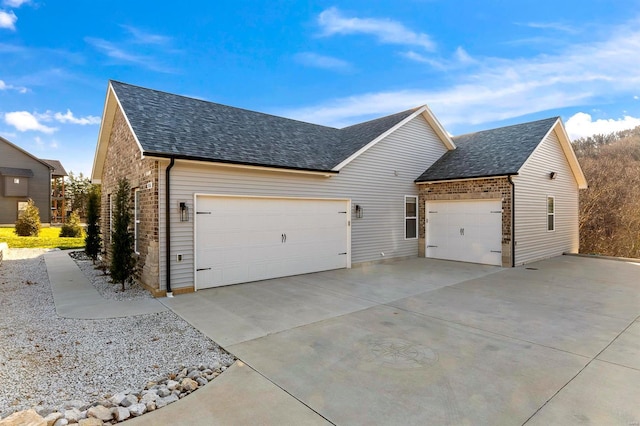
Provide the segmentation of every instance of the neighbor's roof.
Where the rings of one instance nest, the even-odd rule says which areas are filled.
[[[60,161],[56,160],[44,159],[40,160],[48,164],[53,168],[52,175],[54,177],[61,177],[68,176],[67,172],[66,171],[62,165]]]
[[[30,169],[18,168],[4,167],[0,167],[0,175],[14,177],[33,177],[34,175],[33,171]]]
[[[457,149],[447,152],[419,177],[415,182],[424,182],[500,176],[515,175],[554,125],[559,120],[558,116],[546,119],[488,130],[458,136],[453,138]]]
[[[341,129],[312,124],[140,87],[111,80],[111,86],[127,118],[144,155],[292,169],[315,171],[330,171],[350,156],[405,119],[416,113],[417,108]]]

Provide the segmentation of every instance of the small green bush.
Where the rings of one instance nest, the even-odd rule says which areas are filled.
[[[29,199],[26,209],[19,216],[15,226],[15,233],[19,236],[38,236],[40,231],[41,225],[39,213],[39,209],[35,205],[32,199]]]
[[[60,237],[68,237],[77,238],[82,237],[82,228],[80,224],[80,218],[76,212],[72,212],[69,218],[66,222],[61,228]]]
[[[100,187],[93,185],[89,192],[87,202],[87,231],[85,239],[85,251],[88,256],[90,256],[94,264],[99,254],[102,245],[99,226],[100,212]]]

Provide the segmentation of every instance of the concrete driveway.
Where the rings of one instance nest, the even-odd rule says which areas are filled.
[[[422,259],[300,276],[207,290],[162,301],[169,307],[243,361],[229,371],[224,383],[208,385],[197,400],[179,402],[208,413],[202,424],[240,424],[247,420],[257,424],[459,424],[564,424],[640,424],[640,264],[570,256],[564,256],[513,269]],[[212,408],[223,394],[227,405],[218,410]]]

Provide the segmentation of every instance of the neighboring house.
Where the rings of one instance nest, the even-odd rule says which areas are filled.
[[[52,167],[51,190],[51,219],[52,223],[64,223],[66,218],[65,191],[65,178],[69,176],[59,160],[41,159]]]
[[[203,288],[346,267],[356,264],[421,255],[511,266],[511,179],[516,185],[516,237],[521,263],[577,250],[577,192],[586,185],[559,118],[512,127],[494,148],[489,141],[478,151],[496,164],[484,170],[484,161],[471,146],[478,136],[468,135],[452,139],[426,106],[340,129],[320,126],[111,81],[108,87],[91,180],[102,185],[102,225],[105,247],[109,247],[112,201],[120,178],[126,177],[133,187],[135,250],[138,256],[139,280],[157,295],[185,292]],[[477,206],[490,200],[491,218],[501,218],[498,228],[468,218],[484,215]],[[475,252],[476,239],[496,254],[460,259],[453,255],[466,250]],[[436,202],[453,217],[465,218],[461,225],[437,218],[431,205]],[[462,241],[450,241],[450,231],[438,233],[432,222],[440,221],[438,228],[455,229]],[[552,249],[538,250],[536,239],[559,240]],[[446,174],[457,152],[468,153],[460,158],[463,167]],[[547,215],[547,195],[554,196],[553,211]],[[536,191],[544,193],[542,204],[526,199],[537,197]],[[450,201],[459,199],[482,199],[478,204]],[[441,250],[434,253],[431,240],[435,235]],[[552,214],[554,231],[546,230]],[[426,225],[425,203],[430,216]],[[485,233],[479,239],[475,228]]]
[[[45,224],[51,223],[51,183],[53,167],[43,160],[39,159],[0,136],[0,224],[7,225],[15,224],[20,210],[25,209],[28,199],[32,199],[39,210],[41,222]]]

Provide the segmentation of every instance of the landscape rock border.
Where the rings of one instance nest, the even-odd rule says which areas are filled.
[[[35,407],[31,409],[17,412],[0,421],[0,426],[15,426],[25,424],[41,424],[49,426],[63,426],[77,424],[82,425],[88,423],[84,420],[89,420],[91,425],[110,425],[125,421],[130,418],[137,417],[164,407],[187,396],[219,376],[228,367],[216,362],[211,366],[183,367],[178,371],[155,381],[148,382],[143,389],[135,391],[127,390],[111,396],[107,395],[91,403],[86,403],[77,400],[64,403],[59,409],[53,410],[42,407]]]

